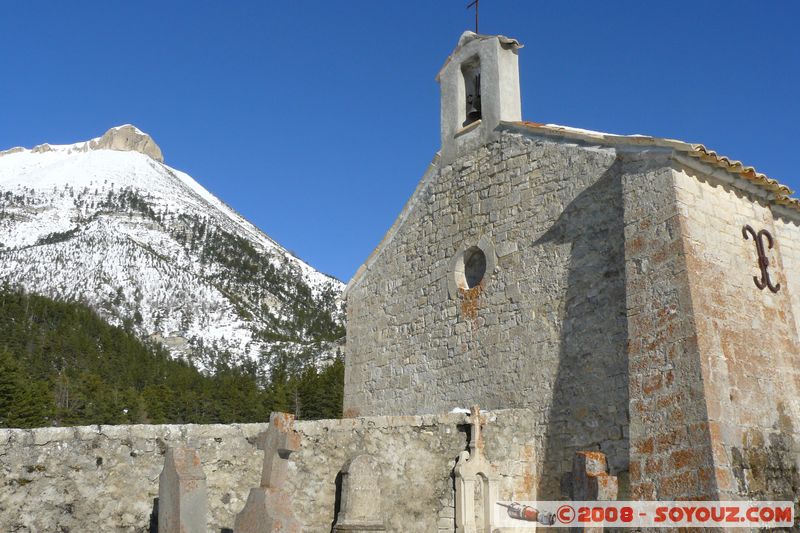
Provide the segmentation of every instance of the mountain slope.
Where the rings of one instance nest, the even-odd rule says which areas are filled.
[[[0,153],[0,280],[48,296],[86,302],[112,324],[128,326],[141,338],[161,341],[174,356],[188,359],[201,368],[212,369],[221,362],[240,364],[254,361],[264,370],[278,359],[298,367],[332,358],[337,348],[336,342],[343,334],[339,296],[343,284],[303,263],[211,194],[188,175],[164,165],[159,147],[149,136],[129,125],[111,129],[98,139],[66,146],[42,145],[31,150],[17,148]]]

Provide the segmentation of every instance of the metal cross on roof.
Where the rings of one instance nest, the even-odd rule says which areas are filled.
[[[467,4],[467,9],[469,9],[474,6],[475,8],[475,33],[479,33],[478,29],[479,15],[479,0],[473,0],[468,6]]]

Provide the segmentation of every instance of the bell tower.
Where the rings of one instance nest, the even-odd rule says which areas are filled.
[[[441,96],[441,157],[443,162],[449,162],[465,149],[484,144],[494,137],[496,128],[501,121],[521,121],[521,107],[518,64],[518,50],[524,46],[516,40],[503,36],[480,35],[466,30],[461,36],[456,48],[446,61],[436,78],[440,84]]]

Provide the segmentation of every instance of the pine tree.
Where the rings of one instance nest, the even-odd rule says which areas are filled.
[[[46,425],[52,415],[53,409],[53,403],[49,388],[45,382],[25,379],[20,366],[7,349],[1,349],[0,354],[0,427],[9,427],[28,428]]]
[[[14,416],[12,420],[12,425],[23,428],[41,427],[47,425],[51,419],[54,409],[52,395],[49,387],[47,383],[43,381],[31,381],[21,385],[14,403]]]
[[[8,350],[4,349],[0,349],[0,427],[11,427],[11,421],[14,415],[15,399],[18,393],[19,383],[19,375],[18,366]]]

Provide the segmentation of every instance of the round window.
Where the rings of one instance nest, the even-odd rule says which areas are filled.
[[[464,251],[460,263],[456,269],[456,280],[459,287],[463,289],[471,289],[479,285],[485,275],[487,267],[487,263],[485,253],[480,248],[473,246]]]

